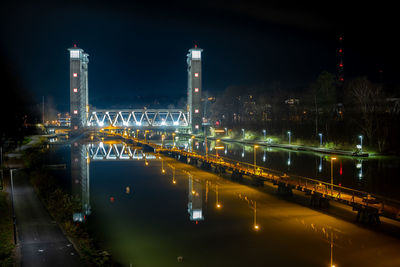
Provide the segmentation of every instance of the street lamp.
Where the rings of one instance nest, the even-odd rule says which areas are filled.
[[[225,129],[225,134],[227,137],[228,133],[228,130],[225,126],[224,131]]]
[[[16,231],[16,218],[14,206],[13,189],[13,173],[14,169],[12,169],[10,170],[11,186],[11,195],[12,209],[13,225],[14,240],[14,244],[17,244]]]
[[[287,132],[288,136],[289,146],[291,143],[291,131],[289,131]]]
[[[360,149],[362,153],[363,141],[363,136],[361,135],[359,136],[360,140]]]
[[[319,135],[320,139],[320,146],[322,146],[322,133],[317,134]]]
[[[256,174],[256,150],[259,146],[258,145],[254,145],[254,174]]]
[[[246,130],[242,129],[243,135],[243,141],[245,138],[245,131]]]
[[[176,133],[172,133],[173,141],[173,148],[175,148],[175,137]]]
[[[139,142],[139,131],[141,130],[137,129],[136,132],[136,137]]]
[[[191,150],[192,154],[194,150],[194,142],[195,136],[191,136]]]
[[[161,137],[162,139],[162,149],[164,146],[165,135],[163,133]]]
[[[144,142],[147,143],[147,133],[149,133],[149,130],[145,130],[145,137],[144,135],[145,139]]]
[[[266,130],[264,128],[263,132],[264,136],[264,142],[266,139]]]
[[[333,196],[333,163],[335,159],[336,161],[336,157],[332,157],[331,160],[331,196]]]

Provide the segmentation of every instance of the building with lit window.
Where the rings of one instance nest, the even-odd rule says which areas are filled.
[[[71,118],[70,122],[72,131],[76,131],[86,126],[89,109],[88,94],[88,62],[89,64],[88,54],[83,52],[85,51],[74,44],[74,47],[68,49],[70,53],[70,110]]]
[[[203,115],[201,102],[202,82],[202,78],[201,55],[203,50],[199,48],[195,44],[195,48],[190,49],[187,55],[187,61],[188,69],[187,67],[188,75],[188,89],[187,110],[189,113],[189,125],[191,125],[191,129],[192,133],[197,133],[201,131],[202,125],[202,121]]]

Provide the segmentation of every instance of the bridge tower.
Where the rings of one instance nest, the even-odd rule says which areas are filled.
[[[187,110],[189,114],[189,124],[191,128],[192,133],[198,133],[201,131],[202,119],[203,116],[202,111],[201,99],[202,85],[202,78],[201,55],[203,49],[198,48],[196,44],[194,48],[189,49],[189,53],[187,54],[188,88]]]
[[[74,45],[74,47],[68,49],[70,53],[70,105],[71,127],[72,131],[76,131],[86,126],[87,122],[89,109],[88,96],[88,71],[89,55],[82,49]]]

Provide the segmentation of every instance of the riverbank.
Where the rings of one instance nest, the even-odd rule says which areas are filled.
[[[296,151],[304,151],[320,153],[324,154],[337,155],[349,156],[354,157],[367,157],[381,155],[376,153],[361,152],[361,151],[357,152],[354,150],[344,150],[328,148],[293,144],[287,144],[277,143],[266,141],[257,140],[237,139],[232,138],[228,137],[223,137],[207,136],[207,140],[221,140],[222,142],[237,143],[247,145],[254,145],[270,147],[281,148]],[[204,139],[204,137],[200,136],[195,137],[198,138]]]

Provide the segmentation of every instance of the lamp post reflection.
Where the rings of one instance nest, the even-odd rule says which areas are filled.
[[[220,202],[219,203],[218,192],[218,185],[216,185],[216,208],[220,209],[222,206]]]
[[[254,203],[254,208],[253,206],[254,212],[254,224],[253,226],[255,231],[258,231],[260,228],[258,224],[257,223],[257,205],[255,200]]]
[[[360,181],[363,177],[363,160],[361,159],[359,159],[356,164],[356,168],[359,170],[358,174],[358,178]]]
[[[336,157],[332,157],[331,160],[331,196],[333,196],[333,163],[335,159],[336,161]]]
[[[321,174],[322,170],[322,157],[320,154],[320,158],[319,156],[320,160],[319,163],[318,170]]]

